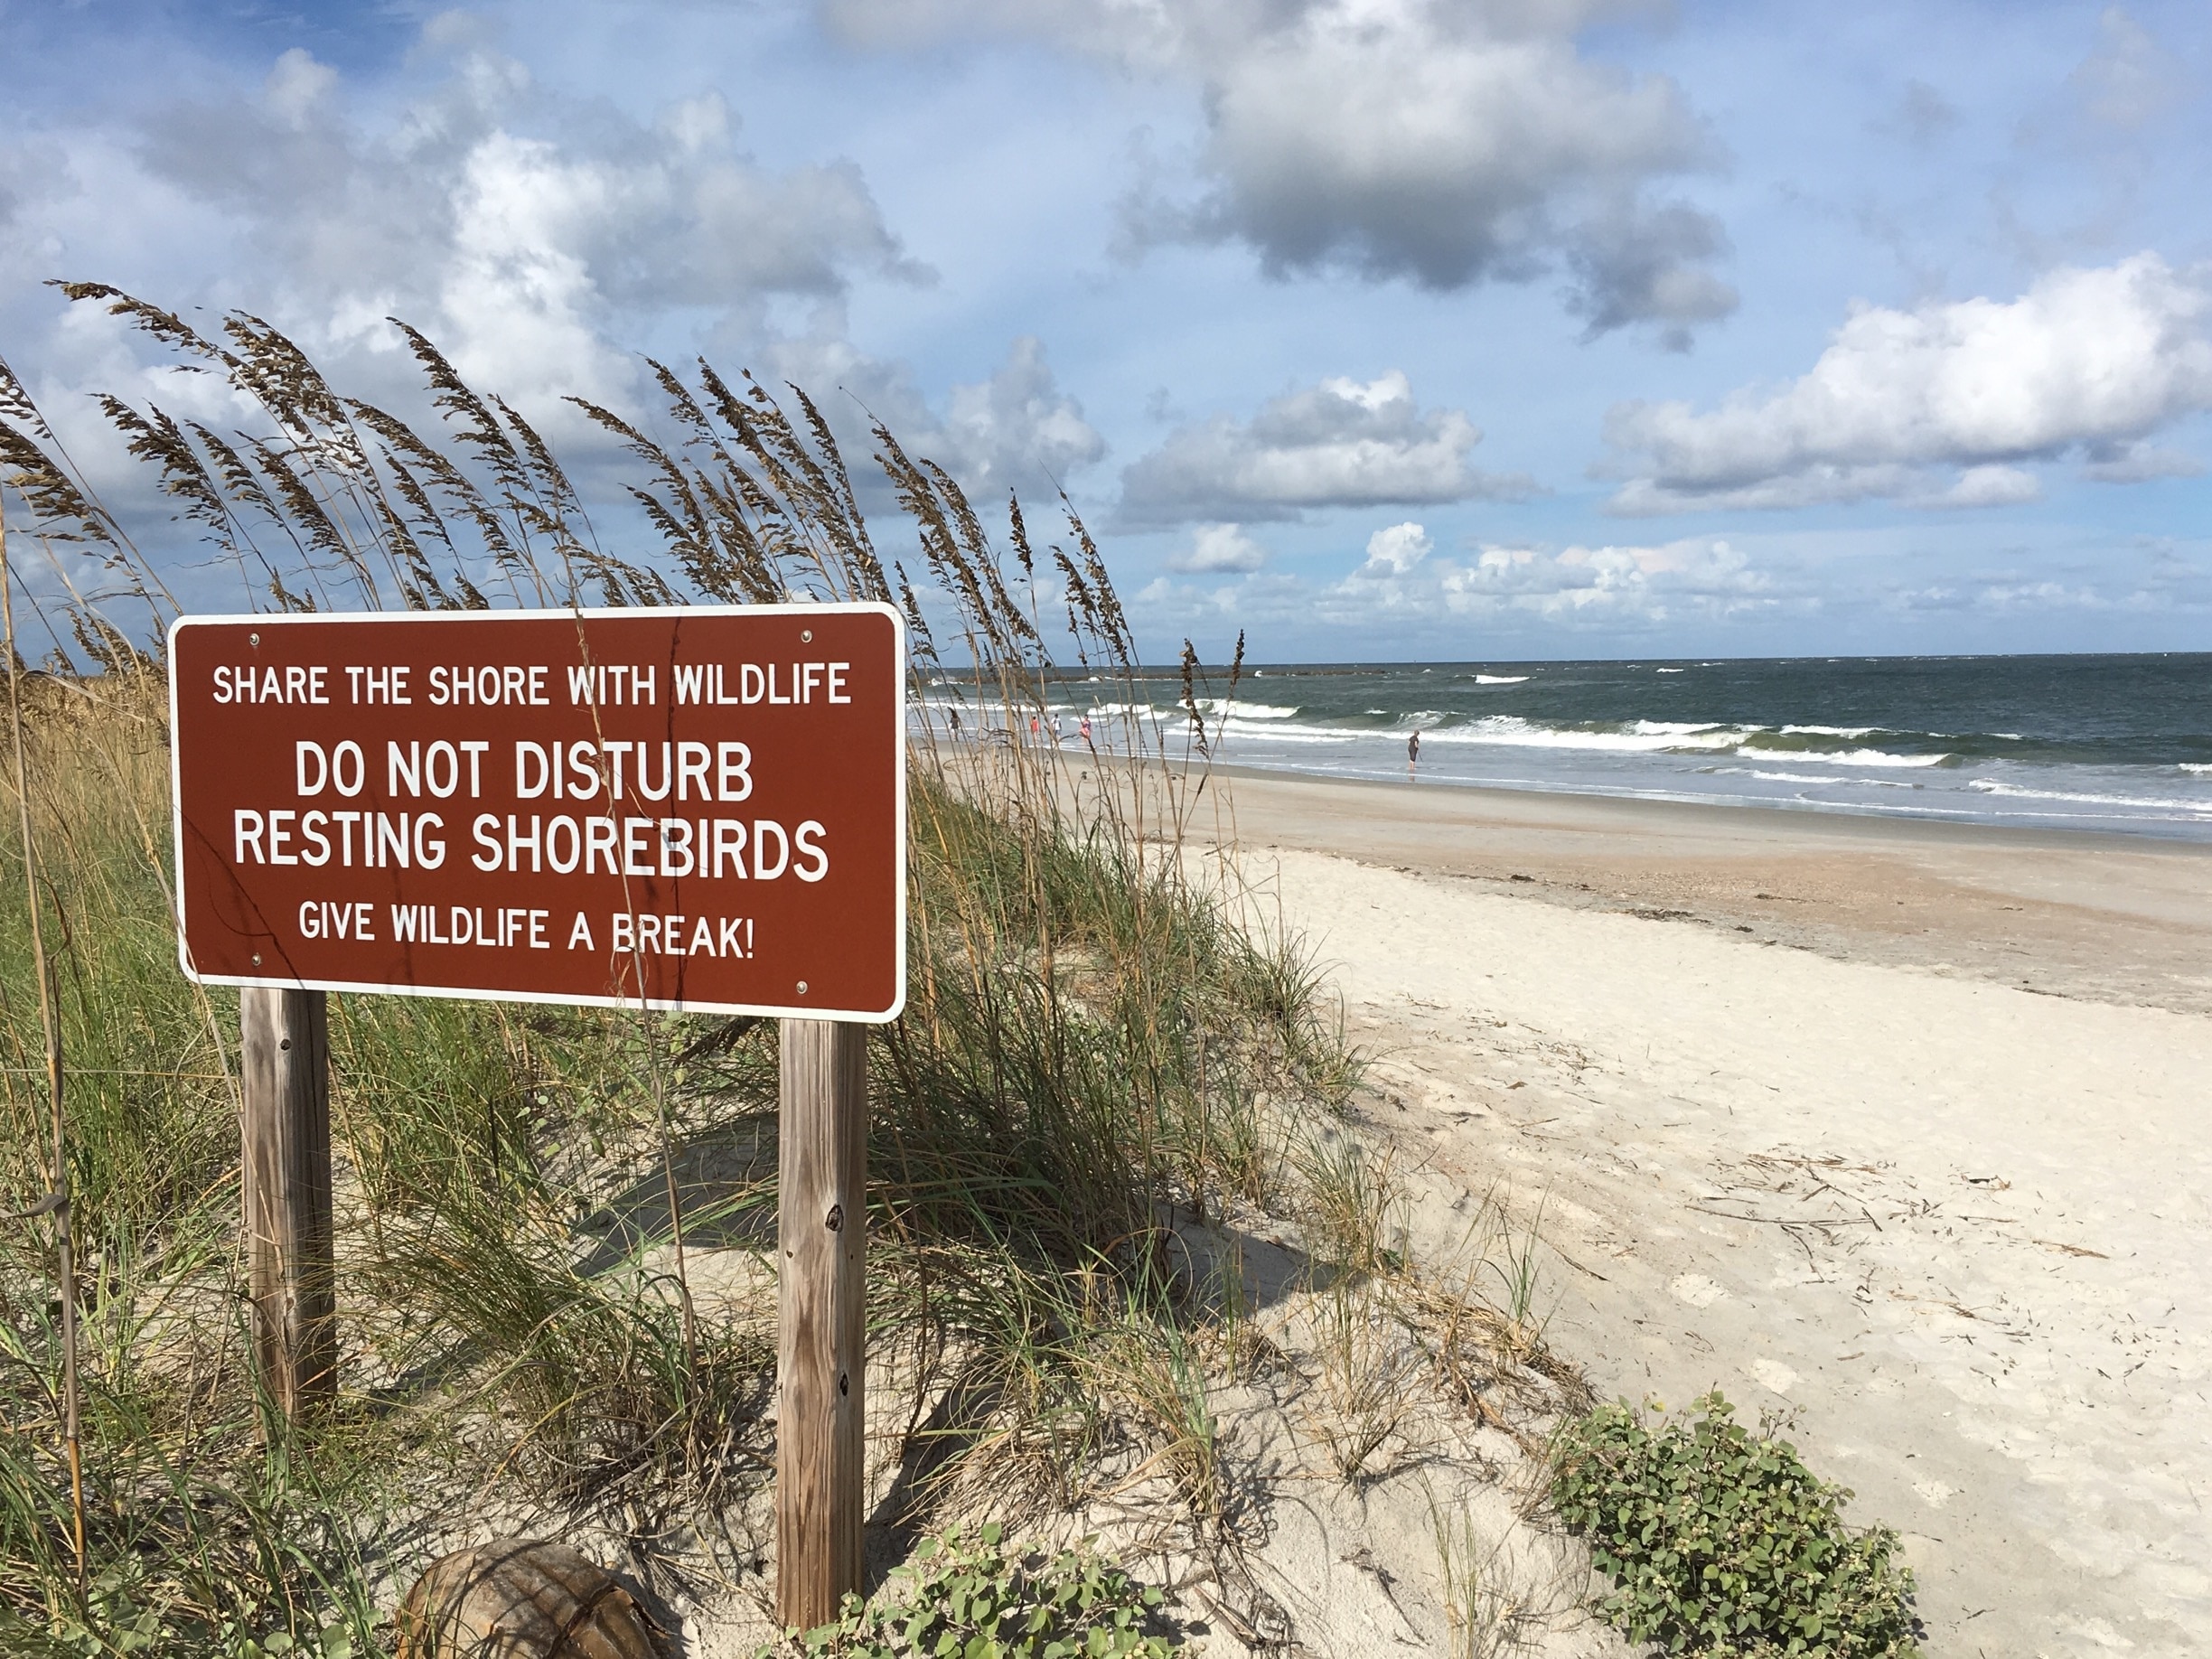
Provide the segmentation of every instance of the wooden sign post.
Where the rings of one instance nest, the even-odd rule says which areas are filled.
[[[261,1377],[287,1416],[333,1391],[336,1371],[325,991],[335,989],[771,1016],[783,1019],[778,1602],[791,1624],[819,1625],[861,1580],[867,1026],[896,1018],[905,995],[905,622],[892,605],[855,605],[184,618],[169,635],[180,960],[190,976],[242,990],[245,1219]]]
[[[336,1348],[326,997],[323,991],[247,987],[240,989],[242,1196],[254,1346],[260,1376],[276,1409],[289,1420],[336,1391]]]
[[[867,1084],[867,1028],[852,1024],[785,1018],[780,1028],[778,1440],[776,1481],[778,1619],[788,1627],[811,1628],[834,1618],[844,1592],[861,1589],[861,1528],[863,1502]]]

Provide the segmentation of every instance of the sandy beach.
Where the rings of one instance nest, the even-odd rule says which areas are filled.
[[[1809,1460],[1860,1494],[1855,1514],[1907,1533],[1932,1654],[2197,1654],[2212,1626],[2212,1156],[2204,1130],[2212,1026],[2212,848],[1789,812],[1242,774],[1224,781],[1251,876],[1330,967],[1372,1066],[1375,1109],[1436,1200],[1504,1189],[1547,1240],[1551,1342],[1607,1392],[1681,1405],[1716,1383],[1746,1412],[1787,1411]]]

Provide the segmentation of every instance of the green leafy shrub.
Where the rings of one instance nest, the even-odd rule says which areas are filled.
[[[1636,1641],[1655,1642],[1675,1655],[1804,1655],[1806,1659],[1903,1659],[1918,1654],[1911,1570],[1894,1561],[1898,1536],[1888,1527],[1855,1528],[1842,1520],[1842,1504],[1853,1495],[1814,1476],[1787,1441],[1744,1429],[1717,1391],[1693,1402],[1691,1416],[1656,1422],[1625,1404],[1600,1406],[1563,1430],[1553,1451],[1552,1496],[1569,1530],[1589,1540],[1594,1563],[1616,1587],[1597,1601],[1597,1610]]]
[[[1158,1589],[1139,1584],[1099,1555],[1090,1542],[1054,1554],[1003,1544],[1000,1527],[986,1524],[971,1544],[956,1531],[920,1542],[915,1563],[897,1569],[882,1596],[872,1604],[848,1593],[840,1618],[764,1654],[801,1652],[840,1659],[903,1659],[905,1655],[967,1659],[1102,1659],[1111,1654],[1164,1659],[1180,1645],[1144,1628],[1163,1598]]]

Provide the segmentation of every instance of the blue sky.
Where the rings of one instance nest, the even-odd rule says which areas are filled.
[[[2212,606],[2212,231],[2198,182],[2212,170],[2212,9],[2193,5],[1646,4],[1598,0],[921,0],[430,6],[0,0],[0,47],[14,97],[0,115],[0,350],[105,475],[86,389],[174,398],[113,324],[39,286],[52,275],[109,280],[172,307],[243,305],[285,326],[354,386],[398,389],[409,377],[385,314],[403,314],[579,449],[562,395],[650,408],[636,353],[697,354],[801,381],[855,421],[865,406],[983,494],[1064,485],[1098,531],[1150,657],[1189,637],[1217,656],[1242,626],[1263,660],[2205,648]]]

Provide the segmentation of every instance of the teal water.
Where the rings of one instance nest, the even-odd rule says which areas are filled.
[[[1227,762],[1273,769],[1464,786],[1495,786],[2111,831],[2212,840],[2212,653],[2133,655],[1268,665],[1246,671],[1232,701],[1218,670],[1198,688],[1211,748]],[[1190,731],[1179,680],[1159,675],[1141,681],[1138,710],[1109,682],[1066,682],[1052,700],[1064,729],[1088,712],[1100,736],[1136,717],[1178,742]],[[1409,772],[1407,739],[1420,735],[1419,764]]]

